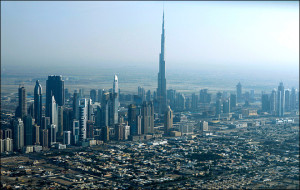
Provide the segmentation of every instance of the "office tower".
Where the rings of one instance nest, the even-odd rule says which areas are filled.
[[[24,127],[24,131],[25,135],[24,136],[24,140],[25,146],[32,145],[33,139],[33,124],[32,117],[30,115],[26,115],[25,117],[24,115],[23,121]]]
[[[105,90],[103,89],[98,89],[98,102],[101,103],[102,99],[102,95]]]
[[[169,105],[165,113],[164,118],[164,134],[167,135],[168,135],[170,129],[173,128],[173,112],[170,107]]]
[[[63,106],[64,104],[65,99],[64,90],[64,81],[62,80],[62,76],[58,76],[50,75],[52,76],[48,76],[48,78],[46,82],[46,110],[45,114],[47,117],[51,115],[51,109],[53,97],[53,95],[58,106]]]
[[[92,102],[92,100],[91,99],[87,99],[88,112],[87,117],[88,115],[87,120],[93,121],[94,123],[95,119],[94,112],[94,108]]]
[[[95,120],[95,124],[97,128],[101,128],[101,120],[102,117],[101,113],[102,115],[101,107],[99,106],[96,107]]]
[[[73,139],[72,141],[73,145],[77,145],[79,142],[80,129],[79,125],[79,121],[77,120],[73,120],[72,135],[72,139]]]
[[[16,113],[16,117],[23,118],[26,114],[27,116],[27,110],[26,95],[26,91],[24,85],[23,87],[19,87],[18,92],[19,103],[17,109]]]
[[[4,139],[8,138],[12,139],[13,138],[12,131],[11,129],[5,129],[4,132]]]
[[[130,126],[126,125],[124,127],[124,140],[128,140],[129,135],[131,135],[130,132]]]
[[[57,133],[58,128],[57,130],[58,122],[58,105],[56,103],[55,98],[56,97],[52,96],[51,103],[49,104],[50,108],[49,107],[50,113],[50,123],[55,125],[56,131]]]
[[[221,102],[221,98],[218,98],[216,101],[216,111],[215,112],[216,116],[219,116],[221,113],[221,106],[222,108]]]
[[[64,91],[65,97],[66,100],[70,99],[71,95],[69,92],[70,91],[66,88]]]
[[[50,117],[42,117],[42,126],[41,124],[42,129],[48,129],[48,125],[49,127],[51,123]]]
[[[295,88],[292,88],[290,98],[290,109],[292,110],[296,109],[296,104],[297,100],[296,96],[296,92]]]
[[[79,138],[81,142],[83,140],[86,139],[86,131],[87,133],[86,125],[88,118],[88,99],[87,99],[84,98],[79,100],[79,126],[80,130],[79,132],[80,135]]]
[[[71,131],[72,127],[73,112],[71,108],[64,108],[63,111],[63,127],[65,131]]]
[[[109,136],[110,128],[107,126],[106,126],[102,128],[102,138],[103,142],[108,142],[109,140]]]
[[[58,106],[57,122],[57,134],[58,132],[57,136],[60,137],[64,136],[63,135],[64,128],[63,123],[63,108],[64,110],[63,106]]]
[[[48,142],[49,144],[48,136],[49,138],[48,129],[42,129],[41,138],[41,143],[43,144],[41,144],[44,149],[47,148],[48,148]]]
[[[208,89],[201,89],[200,92],[199,96],[200,98],[200,103],[210,103],[211,101],[211,96],[208,92]]]
[[[120,141],[120,140],[124,140],[124,126],[120,124],[116,124],[115,127],[115,140]]]
[[[277,106],[276,101],[277,103],[276,98],[276,90],[275,89],[273,90],[272,91],[270,98],[270,113],[273,115],[277,114],[276,113],[276,104]]]
[[[138,96],[140,97],[142,102],[145,101],[146,101],[146,94],[145,89],[139,86],[138,87]]]
[[[157,97],[159,105],[159,113],[163,114],[165,111],[167,107],[166,89],[166,85],[165,68],[165,38],[164,19],[164,12],[163,15],[162,31],[161,38],[161,52],[159,56],[159,67],[158,80]]]
[[[29,103],[29,105],[27,111],[27,115],[29,115],[33,118],[35,118],[34,111],[35,113],[34,109],[35,111],[34,105],[34,101],[33,103]]]
[[[8,152],[12,152],[14,147],[14,140],[10,138],[6,138],[5,140],[4,138],[4,151]]]
[[[230,97],[230,107],[231,109],[236,107],[237,101],[237,99],[236,94],[231,94]]]
[[[108,92],[103,92],[102,96],[101,109],[101,118],[100,123],[101,127],[109,126],[110,122],[109,121],[110,112],[109,111],[111,110],[109,110],[111,103],[111,97],[110,99],[111,94]]]
[[[0,142],[0,153],[2,154],[4,151],[4,141],[1,137]]]
[[[136,135],[141,135],[142,133],[142,116],[141,115],[137,115],[136,118]]]
[[[237,102],[240,103],[242,102],[242,86],[240,82],[236,85],[236,89],[237,93],[236,92],[237,96]]]
[[[32,131],[33,135],[33,143],[32,141],[33,145],[39,145],[40,143],[40,125],[39,127],[36,123],[35,125],[34,123]]]
[[[134,104],[130,104],[128,108],[128,124],[130,127],[130,131],[131,129],[130,134],[133,135],[137,135],[136,117],[136,106]]]
[[[142,114],[141,112],[142,118],[142,134],[154,133],[154,109],[153,102],[147,102],[145,101],[142,106]]]
[[[223,113],[230,113],[230,99],[228,99],[224,101],[223,104]]]
[[[95,104],[96,100],[97,93],[95,89],[91,89],[93,90],[90,90],[90,97],[92,101],[93,104],[94,102]]]
[[[191,106],[193,110],[199,109],[198,108],[198,99],[199,99],[197,95],[196,96],[194,92],[192,95],[192,101]]]
[[[85,98],[84,91],[84,89],[79,89],[79,98]]]
[[[94,138],[94,122],[89,120],[87,122],[87,138]]]
[[[56,128],[57,128],[55,124],[51,124],[50,127],[49,132],[49,136],[48,141],[49,139],[49,144],[51,145],[56,143],[56,130],[57,132]]]
[[[208,122],[204,121],[200,121],[199,124],[200,129],[202,132],[207,131],[209,131],[208,124]]]
[[[151,91],[149,89],[146,94],[146,101],[151,101],[152,100],[151,97]]]
[[[286,90],[285,91],[285,111],[289,112],[290,110],[290,90],[288,89]]]
[[[113,91],[112,95],[113,99],[112,102],[113,102],[112,106],[114,107],[112,107],[113,113],[113,120],[112,124],[117,124],[118,122],[118,117],[119,101],[119,93],[118,82],[118,78],[116,74],[114,77],[113,87]]]
[[[4,139],[4,132],[1,128],[0,131],[0,139]]]
[[[177,93],[176,98],[176,107],[178,111],[182,111],[186,109],[186,99],[184,95],[185,94]]]
[[[71,143],[71,131],[64,131],[63,136],[63,144],[70,145]]]
[[[73,110],[73,119],[74,119],[78,120],[79,118],[79,110],[78,112],[79,104],[79,95],[77,91],[78,90],[75,90],[73,96],[73,106],[72,104]]]
[[[284,111],[285,105],[285,100],[284,87],[282,82],[281,81],[278,87],[277,96],[277,116],[281,117],[285,115],[284,114],[285,110]]]
[[[186,105],[185,103],[186,110],[190,110],[191,108],[191,98],[187,97],[186,100]]]
[[[269,112],[270,110],[270,99],[268,94],[262,94],[262,99],[261,97],[262,105],[262,111],[265,112]]]
[[[37,79],[36,84],[34,90],[34,113],[35,123],[39,125],[40,126],[41,126],[42,116],[42,88],[38,80]]]
[[[14,144],[13,146],[16,151],[20,151],[24,146],[24,124],[22,120],[23,119],[18,118],[17,119],[13,121],[13,134]]]

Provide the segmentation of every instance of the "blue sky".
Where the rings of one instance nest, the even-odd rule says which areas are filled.
[[[59,65],[70,66],[115,67],[138,66],[158,69],[163,3],[158,1],[132,2],[103,2],[99,1],[85,2],[61,2],[57,1],[51,2],[1,2],[1,57],[2,67],[13,66],[24,66],[28,67],[50,65],[55,66]],[[228,68],[232,67],[247,68],[253,67],[279,69],[288,68],[297,72],[299,68],[299,2],[260,2],[256,1],[248,2],[241,1],[237,2],[206,2],[202,1],[188,2],[180,2],[164,2],[165,12],[166,46],[166,68],[173,68]]]

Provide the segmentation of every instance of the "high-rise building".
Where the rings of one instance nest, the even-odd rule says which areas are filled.
[[[36,123],[35,125],[34,123],[32,131],[33,135],[33,140],[32,144],[35,145],[39,145],[40,143],[40,125],[39,127]]]
[[[199,99],[197,95],[196,96],[194,92],[192,95],[192,101],[191,106],[193,110],[199,109],[198,108],[198,99]]]
[[[216,103],[216,111],[215,112],[216,116],[219,116],[221,113],[221,109],[222,107],[221,102],[221,98],[217,98]]]
[[[22,120],[23,119],[18,118],[17,119],[13,121],[13,132],[14,146],[13,146],[16,151],[20,151],[24,146],[24,124]]]
[[[119,92],[118,83],[118,79],[117,75],[114,75],[113,90],[112,96],[113,98],[112,102],[113,102],[112,106],[113,114],[113,123],[111,124],[117,124],[118,122],[118,117],[119,101]]]
[[[290,106],[291,110],[297,109],[296,108],[296,104],[297,100],[295,87],[294,89],[293,87],[291,91],[290,102]]]
[[[72,139],[73,139],[72,141],[73,145],[77,145],[79,142],[80,129],[79,125],[79,121],[77,120],[73,120],[72,135]]]
[[[8,138],[12,139],[13,138],[12,131],[12,130],[7,128],[7,129],[4,130],[4,139]]]
[[[55,97],[53,96],[52,95],[51,104],[49,104],[50,108],[50,123],[55,125],[56,126],[55,128],[57,133],[58,128],[57,130],[58,122],[58,106],[55,100]]]
[[[79,106],[79,92],[78,94],[77,90],[75,90],[73,96],[73,106],[72,104],[73,110],[73,119],[79,120],[79,110],[78,112]]]
[[[124,140],[128,140],[129,135],[131,135],[130,132],[130,126],[126,125],[124,127]]]
[[[87,138],[94,138],[94,122],[89,120],[87,122]]]
[[[27,115],[23,117],[24,131],[25,135],[24,136],[24,140],[25,146],[32,145],[33,143],[33,124],[32,117],[29,115]]]
[[[242,86],[240,82],[236,85],[236,89],[237,93],[236,92],[237,96],[237,102],[240,103],[242,102]]]
[[[176,107],[176,90],[170,89],[171,90],[167,90],[167,98],[169,102],[171,109],[173,109],[173,111]]]
[[[276,113],[276,104],[277,106],[276,101],[277,103],[276,96],[276,90],[275,89],[273,90],[272,91],[270,98],[270,113],[273,115],[277,114]]]
[[[146,101],[146,96],[145,89],[139,86],[138,87],[138,95],[141,99],[143,101],[141,102]]]
[[[39,125],[40,126],[41,126],[42,116],[42,87],[37,79],[36,84],[34,90],[34,113],[35,123]]]
[[[270,110],[270,99],[268,94],[262,94],[262,99],[261,97],[262,105],[262,111],[265,112],[269,112]]]
[[[228,99],[224,101],[223,104],[223,113],[230,113],[230,99]]]
[[[200,103],[210,103],[211,101],[211,96],[208,92],[208,89],[201,89],[200,92],[199,96],[200,98]]]
[[[73,112],[71,108],[64,108],[63,113],[63,127],[65,131],[70,131],[72,130],[72,126]]]
[[[166,94],[167,96],[166,85],[165,66],[165,37],[164,18],[164,12],[163,15],[162,29],[161,40],[161,52],[159,56],[159,67],[158,80],[157,97],[159,105],[159,113],[163,114],[165,111],[167,107],[167,99]]]
[[[64,110],[63,106],[58,106],[57,119],[57,135],[58,137],[62,137],[63,135],[64,128],[63,121],[63,108]]]
[[[154,108],[153,103],[152,101],[148,102],[145,101],[142,106],[142,114],[141,112],[142,118],[142,134],[154,133]]]
[[[103,92],[102,96],[101,107],[101,117],[100,121],[101,127],[109,126],[110,122],[109,121],[110,111],[109,113],[109,108],[111,104],[111,102],[110,93],[108,92]]]
[[[177,109],[175,110],[180,111],[184,111],[186,108],[186,99],[184,95],[185,94],[177,93],[176,98],[176,107]]]
[[[23,118],[26,114],[27,116],[27,108],[26,95],[26,91],[24,86],[20,87],[19,86],[18,93],[19,103],[16,113],[16,117]]]
[[[48,141],[49,139],[49,144],[51,145],[56,143],[56,130],[57,132],[56,128],[57,128],[55,124],[51,124],[49,130],[49,136]]]
[[[289,112],[291,110],[290,107],[291,109],[290,102],[290,90],[288,89],[286,90],[285,91],[285,111]]]
[[[56,102],[58,106],[63,106],[64,104],[65,99],[64,90],[64,81],[62,80],[62,76],[58,76],[50,75],[52,76],[48,76],[48,78],[46,82],[46,116],[50,116],[51,115],[50,111],[51,112],[52,97],[54,96]]]
[[[4,138],[4,151],[8,152],[12,152],[14,147],[13,143],[14,145],[14,140],[10,138],[6,138],[5,140]]]
[[[141,135],[142,133],[142,116],[141,115],[137,115],[136,118],[136,135]]]
[[[79,100],[79,123],[80,133],[79,138],[81,142],[82,140],[86,139],[86,135],[87,129],[86,124],[88,120],[88,99],[87,99],[84,98]]]
[[[48,129],[49,125],[50,127],[51,121],[50,117],[42,117],[42,121],[41,128],[44,129]]]
[[[70,145],[71,143],[71,131],[64,131],[63,134],[63,144]]]
[[[236,107],[237,101],[237,99],[236,94],[231,94],[230,97],[230,107],[231,109]]]
[[[120,140],[124,140],[124,126],[120,124],[116,124],[115,127],[115,140],[120,141]]]
[[[102,100],[100,99],[102,99],[102,95],[104,91],[104,89],[98,89],[98,101],[100,104]]]
[[[48,148],[49,141],[48,137],[49,139],[48,129],[42,129],[41,138],[41,143],[43,144],[41,144],[44,149],[47,148]]]
[[[277,116],[281,117],[285,115],[284,114],[285,110],[284,111],[285,105],[285,94],[284,87],[282,82],[281,81],[278,87],[277,96]]]
[[[172,127],[173,129],[173,112],[170,107],[169,105],[165,113],[164,118],[164,134],[167,135],[169,134],[169,131]]]
[[[134,104],[130,104],[128,108],[128,124],[130,127],[130,131],[131,129],[130,134],[133,135],[137,135],[136,120],[136,106]]]
[[[102,128],[102,139],[104,142],[108,142],[109,141],[109,137],[110,129],[108,126],[106,126]]]
[[[93,104],[94,102],[95,104],[96,100],[97,93],[95,89],[91,89],[93,90],[90,90],[90,97],[92,101]]]

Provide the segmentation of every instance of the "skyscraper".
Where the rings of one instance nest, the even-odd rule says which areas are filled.
[[[164,134],[167,135],[168,135],[169,131],[173,126],[173,113],[169,105],[165,113],[164,118]]]
[[[33,142],[32,141],[33,145],[39,145],[40,143],[40,126],[39,126],[36,124],[34,124],[32,129],[33,131],[32,130],[33,136],[33,140],[32,138]]]
[[[270,113],[273,115],[277,114],[276,113],[276,104],[277,106],[276,101],[276,90],[275,89],[273,90],[272,91],[270,98]]]
[[[50,75],[52,76],[48,76],[48,80],[46,82],[46,116],[50,116],[50,110],[52,99],[52,97],[53,95],[59,107],[64,105],[65,96],[64,95],[64,81],[62,80],[62,76],[58,76]]]
[[[95,89],[92,89],[90,92],[90,97],[92,101],[93,104],[94,102],[95,104],[96,100],[97,93]]]
[[[262,99],[261,97],[262,105],[262,111],[265,112],[269,112],[270,110],[270,99],[268,94],[262,94]]]
[[[157,97],[159,104],[159,113],[163,114],[165,112],[167,104],[166,90],[166,86],[165,67],[165,38],[164,19],[164,12],[163,15],[162,31],[161,38],[161,52],[159,56],[159,67],[158,80]]]
[[[284,87],[282,82],[281,81],[278,87],[277,96],[277,116],[281,117],[284,116],[285,100],[285,94]]]
[[[17,119],[13,121],[13,138],[14,146],[13,146],[16,151],[20,151],[24,146],[24,125],[22,119],[18,118]]]
[[[80,99],[79,106],[79,129],[80,127],[79,134],[79,138],[81,141],[85,139],[86,139],[86,137],[87,127],[86,127],[88,119],[88,99],[82,98],[84,99]]]
[[[49,110],[50,110],[50,123],[55,125],[56,127],[56,131],[57,133],[58,119],[58,106],[55,100],[54,96],[52,96],[51,102]]]
[[[288,89],[286,90],[285,91],[285,111],[289,112],[290,110],[290,90]]]
[[[23,117],[24,131],[25,135],[24,136],[24,142],[25,146],[32,145],[33,141],[33,124],[32,117],[29,115],[27,115]]]
[[[118,83],[118,79],[117,75],[114,75],[113,90],[112,97],[113,95],[113,124],[117,124],[118,122],[118,117],[119,101],[119,92]]]
[[[130,104],[128,108],[128,124],[130,127],[130,134],[133,135],[137,135],[136,120],[136,106],[134,104]]]
[[[230,108],[235,108],[237,103],[237,99],[236,94],[231,94],[230,97]]]
[[[154,133],[154,106],[152,101],[150,102],[144,102],[142,106],[142,114],[141,112],[142,118],[142,134]]]
[[[242,86],[240,82],[236,85],[237,97],[237,102],[240,103],[242,102]]]
[[[26,91],[24,85],[23,87],[19,87],[18,91],[19,103],[16,114],[16,117],[22,118],[27,114],[27,110],[26,95]]]
[[[38,80],[37,79],[36,84],[34,90],[34,113],[35,123],[39,125],[40,126],[41,126],[42,116],[42,88]]]

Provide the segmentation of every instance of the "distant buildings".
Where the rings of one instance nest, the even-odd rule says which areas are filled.
[[[26,114],[27,116],[27,108],[26,95],[26,91],[24,86],[20,87],[19,86],[18,93],[19,102],[16,112],[16,117],[23,118]]]
[[[58,76],[50,75],[52,76],[48,76],[48,80],[46,82],[46,116],[50,116],[51,114],[51,105],[53,100],[53,96],[58,106],[63,106],[64,104],[65,99],[64,92],[64,81],[62,80],[62,76]]]
[[[240,82],[236,85],[237,102],[240,103],[242,102],[242,86]]]
[[[142,111],[141,115],[142,117],[142,127],[141,125],[142,130],[142,134],[154,133],[154,107],[153,102],[147,102],[145,101],[142,106]]]
[[[168,135],[170,129],[173,128],[173,112],[170,107],[169,105],[165,113],[164,118],[164,134],[167,135]]]
[[[277,116],[281,117],[285,115],[284,114],[285,110],[284,111],[285,105],[285,94],[284,87],[282,82],[281,81],[278,87],[277,96]]]
[[[36,84],[34,90],[34,113],[35,123],[39,125],[40,126],[41,126],[42,116],[42,87],[37,79]]]

